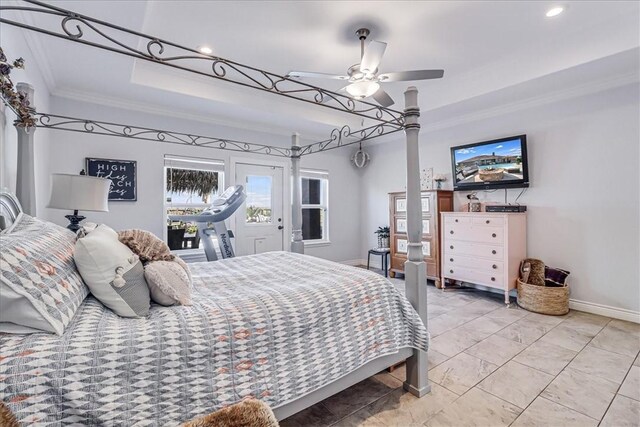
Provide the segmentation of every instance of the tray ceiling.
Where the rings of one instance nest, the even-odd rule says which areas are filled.
[[[116,8],[112,1],[57,1],[55,5],[192,47],[209,45],[215,55],[282,74],[294,69],[340,74],[359,60],[358,40],[349,34],[363,24],[373,27],[371,38],[388,42],[388,47],[381,68],[384,72],[426,68],[445,68],[445,79],[417,82],[422,109],[455,114],[455,107],[492,93],[521,94],[522,90],[503,91],[510,87],[521,87],[529,82],[536,91],[558,91],[557,82],[546,84],[544,77],[570,69],[581,69],[613,55],[639,48],[639,2],[571,2],[566,12],[555,18],[545,18],[545,12],[552,4],[544,1],[492,2],[317,2],[119,1]],[[295,130],[312,134],[324,134],[328,128],[345,123],[358,126],[359,118],[210,79],[196,77],[164,67],[32,33],[27,40],[34,44],[41,66],[49,68],[51,92],[61,96],[77,96],[81,94],[169,110],[174,109],[201,119],[212,117],[239,125],[247,121],[267,128]],[[391,108],[402,109],[402,94],[408,83],[387,83],[383,87],[398,103]],[[558,82],[566,85],[587,84],[595,73],[583,72]],[[342,82],[321,80],[308,82],[333,90],[341,88]],[[500,99],[501,103],[517,101],[515,99]],[[17,15],[18,21],[29,18]]]

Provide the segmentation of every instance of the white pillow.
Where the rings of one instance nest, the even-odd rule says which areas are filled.
[[[150,295],[144,276],[144,270],[142,264],[136,255],[126,246],[119,241],[117,232],[105,225],[100,225],[83,237],[78,239],[75,248],[74,259],[81,276],[93,295],[105,305],[119,315],[125,317],[139,317],[147,315],[150,307]]]

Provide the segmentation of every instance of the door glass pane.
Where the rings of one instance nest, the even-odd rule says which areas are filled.
[[[323,238],[324,209],[320,208],[302,208],[302,228],[303,240],[318,240]]]
[[[321,180],[319,179],[302,178],[302,204],[321,204]]]
[[[247,195],[246,202],[246,223],[252,223],[268,224],[272,223],[272,176],[267,176],[247,175],[245,186]]]

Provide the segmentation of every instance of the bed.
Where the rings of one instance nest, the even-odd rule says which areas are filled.
[[[25,423],[62,424],[177,424],[250,397],[259,398],[276,410],[345,376],[369,362],[384,356],[397,355],[401,349],[412,348],[427,350],[427,332],[409,302],[386,279],[372,272],[303,255],[281,252],[274,252],[207,263],[191,264],[194,281],[194,306],[153,307],[147,319],[120,318],[91,296],[87,297],[62,336],[47,333],[0,336],[0,393],[18,418]]]
[[[190,264],[194,285],[192,306],[153,306],[148,317],[137,319],[119,317],[90,295],[86,298],[61,336],[49,333],[23,334],[0,334],[0,396],[21,422],[47,425],[72,424],[97,425],[175,425],[248,398],[258,398],[269,404],[281,419],[328,395],[342,381],[355,382],[354,372],[360,372],[363,379],[392,364],[411,356],[413,349],[428,351],[428,332],[408,300],[385,278],[369,271],[304,255],[286,252],[272,252],[212,262]]]

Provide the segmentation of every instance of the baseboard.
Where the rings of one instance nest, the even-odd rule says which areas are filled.
[[[347,265],[354,266],[366,265],[366,260],[360,259],[354,259],[352,260],[348,260],[340,261],[339,263]]]
[[[578,300],[570,299],[569,303],[569,307],[574,310],[581,311],[589,313],[608,317],[627,321],[636,323],[640,323],[640,312],[594,303]]]

